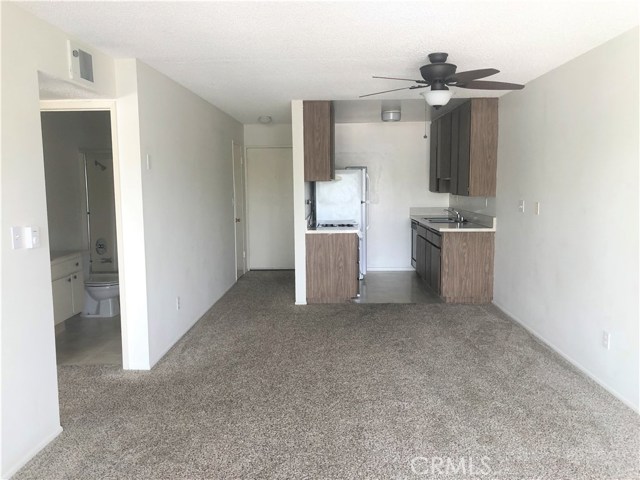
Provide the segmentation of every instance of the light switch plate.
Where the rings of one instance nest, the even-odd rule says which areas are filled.
[[[518,208],[521,213],[524,213],[525,209],[525,202],[524,200],[520,200],[519,203]]]
[[[27,227],[28,229],[28,242],[31,244],[26,248],[36,248],[40,247],[40,228],[36,226],[31,226],[33,227]]]
[[[31,249],[40,247],[40,228],[36,226],[15,226],[11,227],[12,245],[12,249]]]
[[[12,246],[13,250],[25,248],[24,247],[23,227],[17,226],[13,226],[15,227],[11,227]]]

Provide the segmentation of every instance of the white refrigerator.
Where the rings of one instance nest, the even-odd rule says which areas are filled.
[[[316,223],[341,223],[356,222],[360,231],[360,278],[363,278],[367,271],[367,231],[369,227],[368,217],[369,201],[369,178],[367,172],[367,167],[347,167],[347,168],[335,171],[335,180],[315,183]]]

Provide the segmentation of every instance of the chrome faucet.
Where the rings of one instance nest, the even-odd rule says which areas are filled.
[[[448,212],[456,216],[456,222],[460,223],[463,222],[464,222],[464,218],[460,213],[459,211],[451,207],[449,208],[444,209],[445,212]]]

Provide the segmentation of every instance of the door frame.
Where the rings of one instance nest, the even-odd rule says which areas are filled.
[[[127,281],[126,269],[124,262],[126,246],[124,242],[122,215],[123,210],[120,178],[121,174],[116,112],[116,100],[102,100],[104,99],[75,100],[66,99],[62,100],[40,100],[40,112],[71,112],[94,111],[110,111],[111,139],[111,150],[113,157],[114,185],[115,214],[116,218],[116,234],[118,253],[118,261],[119,288],[121,299],[126,299],[129,285]],[[134,353],[129,351],[129,324],[129,318],[126,300],[120,303],[122,356],[123,362],[123,369],[129,369],[129,359],[135,357]]]
[[[243,223],[242,227],[244,239],[243,244],[245,254],[244,256],[243,275],[247,273],[248,269],[248,251],[247,234],[248,236],[246,217],[247,208],[246,201],[246,186],[247,182],[246,169],[246,148],[240,143],[232,140],[232,168],[233,184],[234,236],[235,268],[236,282],[238,281],[238,248],[237,227],[235,219],[238,218],[237,205],[237,198],[238,194],[236,190],[236,161],[235,157],[236,147],[239,147],[242,151],[240,171],[242,177],[244,188],[242,202],[243,208],[240,217]]]
[[[289,149],[293,151],[292,145],[252,145],[245,147],[244,151],[245,165],[244,171],[245,183],[245,214],[248,218],[249,207],[247,200],[248,183],[249,181],[247,172],[248,172],[247,166],[249,150],[280,149]],[[245,245],[247,253],[245,260],[246,267],[249,271],[250,259],[251,253],[249,245],[250,226],[247,218],[245,222]]]

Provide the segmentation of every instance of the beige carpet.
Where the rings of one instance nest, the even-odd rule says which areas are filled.
[[[638,478],[639,417],[492,307],[402,304],[294,306],[292,272],[256,272],[246,275],[151,372],[125,372],[114,366],[64,366],[59,368],[61,412],[64,432],[16,475],[16,479],[207,479],[338,479],[361,478],[631,479]]]

